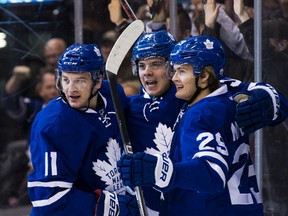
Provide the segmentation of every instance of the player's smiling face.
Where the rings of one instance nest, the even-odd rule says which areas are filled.
[[[164,94],[170,87],[170,80],[167,79],[165,72],[165,66],[166,62],[164,58],[158,57],[156,58],[150,58],[142,60],[139,60],[138,64],[139,74],[140,79],[143,87],[150,96],[160,96]]]
[[[93,83],[90,72],[80,73],[72,73],[62,72],[61,81],[61,83],[62,89],[66,97],[69,104],[72,108],[79,109],[87,107],[88,105],[89,98],[91,94],[91,90],[93,87]],[[95,103],[90,102],[90,106]],[[97,84],[95,87],[97,88]]]
[[[176,95],[177,98],[182,99],[186,101],[189,101],[192,97],[196,91],[195,76],[193,72],[193,68],[192,65],[188,64],[182,64],[180,65],[174,65],[175,74],[174,75],[172,79],[175,85],[177,90]]]

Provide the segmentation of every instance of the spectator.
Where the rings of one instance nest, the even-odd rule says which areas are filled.
[[[44,47],[44,58],[46,65],[56,68],[58,59],[66,48],[67,46],[66,42],[61,38],[50,38],[46,43]]]
[[[27,203],[26,179],[27,175],[27,171],[31,171],[32,168],[30,163],[29,144],[30,127],[36,115],[42,108],[46,106],[49,101],[57,96],[58,94],[56,87],[54,71],[49,67],[43,68],[37,78],[36,91],[39,98],[29,98],[21,95],[21,88],[23,88],[23,82],[31,77],[31,72],[29,67],[25,66],[16,66],[13,70],[13,74],[6,84],[4,97],[2,99],[2,105],[8,116],[17,122],[22,125],[22,132],[24,136],[21,139],[8,143],[6,149],[3,150],[3,155],[7,155],[7,162],[2,165],[7,167],[1,169],[2,173],[5,177],[1,182],[7,182],[6,189],[4,190],[11,190],[10,194],[7,201],[9,206],[9,200],[15,200],[13,205]],[[13,161],[13,163],[9,163],[9,161]],[[17,166],[20,169],[16,169]]]
[[[131,59],[131,52],[128,52],[123,61],[121,65],[119,70],[119,74],[117,75],[118,83],[120,83],[124,89],[125,94],[128,96],[134,95],[139,93],[140,84],[138,80],[134,75],[133,77],[132,71],[130,59]],[[112,0],[108,7],[110,15],[110,20],[115,24],[117,32],[120,34],[127,26],[128,25],[128,21],[123,17],[120,2],[119,0]]]
[[[286,158],[288,157],[286,149],[288,141],[287,134],[288,119],[275,127],[263,128],[263,161],[267,166],[263,171],[264,180],[263,183],[263,192],[265,212],[271,214],[288,215],[288,198],[287,193],[288,169],[287,171],[288,164]],[[288,40],[288,22],[282,17],[271,17],[269,18],[264,18],[263,22],[262,53],[262,75],[263,81],[271,83],[277,90],[282,92],[286,96],[288,95],[287,86],[288,56],[287,52]],[[253,18],[246,17],[246,19],[242,19],[242,23],[239,27],[243,34],[251,53],[254,54],[254,22]],[[243,0],[234,0],[235,13],[240,17],[246,12],[240,9],[243,8]],[[250,71],[247,71],[246,76],[246,80],[254,80],[254,70],[253,66]]]

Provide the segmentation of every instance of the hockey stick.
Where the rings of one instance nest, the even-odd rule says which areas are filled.
[[[117,77],[118,71],[123,60],[130,49],[139,37],[144,31],[144,23],[139,20],[135,20],[126,28],[118,38],[111,50],[106,63],[106,73],[108,80],[112,97],[114,107],[116,114],[119,127],[124,147],[125,153],[128,154],[133,154],[133,152],[125,122],[125,118],[122,110],[120,101],[118,96],[117,81]],[[136,194],[136,198],[138,203],[139,209],[141,216],[148,216],[147,210],[142,190],[139,186],[134,188]]]
[[[129,18],[130,19],[133,21],[138,19],[137,18],[135,14],[127,1],[128,0],[120,0],[120,3],[125,12]]]

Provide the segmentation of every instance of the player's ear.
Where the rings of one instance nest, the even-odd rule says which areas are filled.
[[[97,90],[101,88],[103,81],[103,76],[100,72],[99,77],[99,79],[95,86],[97,89]]]
[[[209,79],[209,77],[210,77],[213,75],[211,74],[215,72],[212,71],[207,69],[207,67],[205,67],[202,72],[201,72],[199,76],[200,80],[204,83],[207,83]]]

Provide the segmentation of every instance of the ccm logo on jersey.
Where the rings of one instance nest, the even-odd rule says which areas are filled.
[[[155,183],[158,187],[163,188],[168,186],[173,173],[173,165],[170,159],[169,158],[167,153],[164,153],[160,155],[156,155],[157,157],[157,162],[155,170]]]
[[[116,193],[114,192],[103,191],[103,192],[105,195],[104,211],[104,215],[112,216],[116,216],[119,215],[119,208],[118,199]]]

